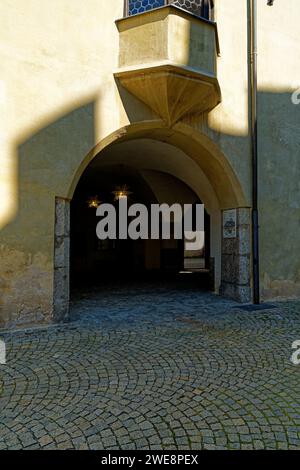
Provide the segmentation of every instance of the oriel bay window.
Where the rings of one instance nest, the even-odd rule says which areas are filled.
[[[169,5],[172,5],[187,11],[199,17],[209,20],[213,20],[213,10],[214,4],[213,0],[125,0],[125,16],[130,16],[146,12],[153,9],[158,8]]]

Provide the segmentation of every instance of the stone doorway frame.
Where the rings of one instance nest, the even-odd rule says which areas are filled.
[[[70,199],[55,197],[55,222],[54,257],[54,268],[53,291],[53,318],[54,322],[58,323],[67,321],[69,316],[70,286],[70,203]]]
[[[221,278],[220,295],[227,297],[242,303],[251,303],[252,299],[251,272],[251,208],[236,208],[238,209],[222,210],[222,238],[221,261]],[[232,233],[227,233],[225,225],[227,214],[232,214],[235,221],[235,227],[233,227]]]
[[[97,143],[83,159],[74,172],[67,191],[63,197],[55,197],[55,228],[53,310],[54,321],[65,321],[68,317],[70,284],[70,203],[78,183],[84,171],[92,160],[112,144],[125,142],[142,138],[150,138],[158,142],[168,143],[178,148],[199,165],[203,173],[210,175],[210,180],[215,182],[213,186],[217,200],[224,205],[218,208],[220,218],[231,206],[236,212],[236,233],[234,239],[229,240],[218,231],[223,229],[223,222],[217,228],[220,239],[218,253],[215,253],[213,265],[218,266],[214,271],[220,273],[216,283],[220,286],[220,294],[242,303],[252,303],[251,242],[251,209],[248,205],[249,201],[244,192],[243,187],[226,156],[215,142],[202,132],[183,122],[178,122],[171,131],[159,120],[148,122],[140,122],[127,125],[116,130]]]
[[[236,224],[230,237],[225,232],[224,222],[226,211],[222,211],[222,237],[221,260],[221,278],[220,295],[237,301],[241,303],[250,303],[252,298],[251,277],[251,208],[238,208],[229,210],[236,214]],[[55,197],[55,229],[54,252],[54,277],[53,316],[53,320],[58,323],[67,321],[69,314],[70,284],[70,199]]]

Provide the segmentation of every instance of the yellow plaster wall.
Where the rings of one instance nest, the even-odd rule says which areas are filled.
[[[72,185],[91,156],[86,157],[94,146],[109,139],[109,135],[114,133],[114,139],[127,137],[124,126],[134,123],[148,129],[152,121],[160,124],[154,113],[114,82],[113,73],[118,67],[119,34],[114,21],[123,16],[123,0],[25,0],[2,0],[0,7],[0,102],[1,106],[0,129],[0,326],[35,323],[49,321],[52,313],[54,230],[54,196],[70,197]],[[262,275],[266,296],[299,293],[300,278],[299,245],[299,107],[291,106],[290,95],[300,83],[299,43],[298,30],[300,9],[298,0],[289,0],[289,7],[278,0],[273,8],[266,7],[264,1],[259,2],[260,95],[262,116],[260,148],[262,153],[261,179],[261,201]],[[184,126],[205,139],[209,137],[232,169],[235,177],[215,178],[216,173],[208,169],[209,154],[205,155],[207,176],[217,193],[226,194],[226,185],[231,184],[235,193],[238,180],[244,196],[243,205],[250,205],[251,188],[248,127],[246,0],[215,0],[221,52],[217,62],[217,71],[222,93],[222,103],[207,117],[190,117],[177,127],[176,133]],[[202,157],[193,143],[193,155],[201,167]],[[173,130],[168,130],[171,143]],[[220,199],[220,209],[225,204]]]
[[[1,112],[0,169],[0,324],[31,324],[49,320],[52,313],[53,261],[54,241],[54,206],[55,196],[66,197],[73,176],[84,157],[96,143],[119,126],[118,97],[112,73],[118,63],[118,32],[113,20],[123,15],[122,1],[76,0],[2,0],[0,7],[0,52],[1,72],[0,81],[1,101],[5,114]]]
[[[259,107],[261,114],[259,122],[260,187],[261,239],[261,272],[263,293],[264,297],[277,298],[300,296],[300,134],[299,130],[300,120],[300,105],[292,104],[291,96],[296,90],[300,90],[300,38],[299,34],[300,14],[300,3],[296,0],[291,0],[287,2],[275,1],[272,8],[264,7],[259,1],[258,21],[259,33],[258,37],[259,95]]]

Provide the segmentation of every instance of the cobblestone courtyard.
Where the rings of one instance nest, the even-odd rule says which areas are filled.
[[[80,293],[72,303],[71,324],[25,332],[1,333],[0,337],[6,341],[8,350],[7,365],[0,367],[0,449],[182,449],[300,449],[300,366],[295,366],[290,362],[292,342],[300,338],[300,301],[277,303],[277,309],[249,312],[234,308],[237,304],[197,290],[141,285],[137,291],[136,286]]]

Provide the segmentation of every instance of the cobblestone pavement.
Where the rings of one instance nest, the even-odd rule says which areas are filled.
[[[82,292],[73,303],[70,324],[46,329],[0,334],[1,338],[7,340],[8,364],[0,367],[0,427],[0,449],[6,449],[172,449],[300,449],[300,367],[290,363],[292,341],[300,338],[300,301],[277,303],[277,309],[249,312],[234,308],[235,304],[210,294],[188,289],[141,285],[137,291],[135,286],[86,292]]]

